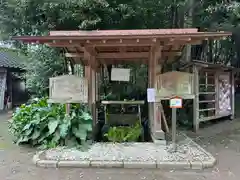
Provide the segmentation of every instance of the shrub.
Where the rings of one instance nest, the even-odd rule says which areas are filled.
[[[140,124],[138,123],[134,126],[120,126],[116,127],[116,126],[110,128],[106,134],[103,135],[108,138],[108,141],[113,142],[120,142],[118,143],[125,142],[136,142],[138,140],[142,133],[142,128]]]
[[[77,146],[83,144],[87,139],[88,135],[92,130],[92,118],[89,113],[86,106],[78,104],[71,105],[70,115],[66,115],[65,110],[65,104],[48,104],[46,98],[34,100],[31,104],[27,105],[23,105],[14,112],[12,120],[10,124],[10,129],[14,135],[16,139],[16,144],[27,143],[33,146],[40,146],[43,148],[50,148],[58,146]]]

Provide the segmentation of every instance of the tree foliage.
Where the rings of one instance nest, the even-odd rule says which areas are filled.
[[[49,30],[70,30],[83,29],[87,30],[98,29],[134,29],[157,28],[181,28],[185,26],[191,27],[199,27],[203,29],[214,30],[227,30],[234,31],[238,26],[240,11],[240,4],[238,1],[216,0],[129,0],[62,0],[55,1],[49,0],[2,0],[0,6],[0,13],[1,35],[3,39],[7,39],[12,36],[19,35],[40,35],[47,34]],[[58,61],[59,66],[53,63],[56,59],[63,59],[59,56],[59,52],[52,53],[48,53],[40,49],[33,54],[36,63],[32,63],[31,67],[39,71],[37,75],[43,78],[47,78],[56,74],[59,70],[62,60]],[[208,60],[216,62],[220,59],[225,63],[233,59],[235,63],[240,62],[240,57],[235,53],[239,50],[233,51],[234,47],[232,39],[220,42],[211,42],[205,52],[205,56]],[[35,75],[29,75],[28,86],[31,90],[36,89],[41,85],[46,86],[47,84],[37,80]],[[191,9],[192,15],[188,15]],[[48,71],[47,67],[51,68]]]
[[[26,74],[26,86],[29,92],[33,95],[39,97],[48,94],[49,78],[55,76],[63,74],[65,71],[64,59],[60,56],[58,51],[49,48],[44,46],[40,46],[38,47],[33,48],[35,49],[30,50],[28,57],[28,70]]]

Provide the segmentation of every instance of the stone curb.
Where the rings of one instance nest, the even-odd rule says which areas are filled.
[[[144,169],[142,168],[151,169],[155,169],[157,168],[157,164],[156,161],[123,161],[123,168],[130,169]]]
[[[39,167],[50,168],[57,168],[58,166],[58,161],[54,160],[39,160],[36,165]]]
[[[203,166],[202,161],[190,161],[190,163],[191,169],[196,170],[203,170]]]
[[[63,167],[70,168],[85,168],[90,167],[90,161],[59,161],[57,165],[58,167],[62,167],[65,168]]]
[[[201,161],[202,165],[202,169],[211,168],[215,166],[217,162],[216,158],[214,158],[214,156],[210,153],[208,152],[198,144],[197,143],[193,141],[194,145],[198,147],[196,148],[198,148],[202,151],[208,156],[209,156],[210,160],[205,161]]]
[[[191,169],[191,166],[189,161],[172,162],[168,161],[160,161],[158,162],[157,163],[157,168],[160,169],[167,170],[171,169],[178,170],[187,170]]]
[[[38,161],[42,160],[40,159],[40,155],[44,152],[42,151],[40,151],[36,153],[33,157],[33,162],[36,166],[38,162]]]
[[[33,162],[36,166],[40,167],[49,168],[65,168],[63,167],[70,168],[91,168],[89,167],[96,168],[116,168],[137,169],[160,169],[167,170],[171,169],[178,170],[201,169],[209,167],[213,166],[212,165],[212,161],[208,162],[207,161],[205,165],[204,166],[202,162],[194,162],[184,161],[180,162],[158,161],[93,161],[95,160],[89,161],[90,160],[82,161],[67,161],[48,160],[40,159],[41,154],[42,156],[43,151],[36,153],[33,158]]]
[[[101,168],[124,168],[124,162],[122,161],[96,161],[92,160],[91,162],[90,160],[90,167]]]
[[[210,159],[206,161],[182,161],[178,162],[160,161],[104,161],[94,160],[72,161],[64,160],[66,161],[51,160],[41,159],[41,155],[45,152],[41,151],[37,153],[33,156],[33,163],[37,166],[47,168],[57,168],[61,167],[74,168],[90,168],[88,167],[97,168],[119,168],[140,169],[144,169],[142,168],[151,169],[162,169],[167,170],[171,169],[178,170],[201,170],[207,168],[213,168],[216,163],[216,159],[209,153],[199,145],[197,143],[193,142],[192,143],[210,157]]]

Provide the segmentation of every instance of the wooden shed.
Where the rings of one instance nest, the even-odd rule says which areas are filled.
[[[22,73],[26,71],[26,66],[24,65],[22,57],[20,57],[16,51],[12,49],[4,48],[0,48],[0,110],[2,110],[6,107],[6,103],[9,103],[9,106],[13,106],[15,104],[19,103],[20,100],[21,102],[21,97],[23,97],[21,93],[21,88],[18,86],[16,86],[19,82],[18,83],[19,78],[16,77],[16,74]],[[16,87],[17,87],[18,92],[17,90],[16,92]]]
[[[193,73],[195,82],[194,89],[194,96],[195,94],[193,105],[194,116],[193,119],[194,129],[196,132],[199,128],[199,123],[219,118],[229,116],[232,120],[234,117],[235,101],[234,99],[235,95],[234,90],[235,92],[235,86],[234,73],[235,71],[233,67],[220,64],[209,63],[202,61],[193,60],[193,61],[185,65],[181,68],[187,71]]]

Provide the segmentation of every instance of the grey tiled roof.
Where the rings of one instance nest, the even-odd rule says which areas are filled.
[[[19,56],[18,53],[10,49],[2,48],[0,48],[0,67],[11,68],[15,69],[24,70],[26,69],[26,65],[25,67],[24,62],[23,57]]]

